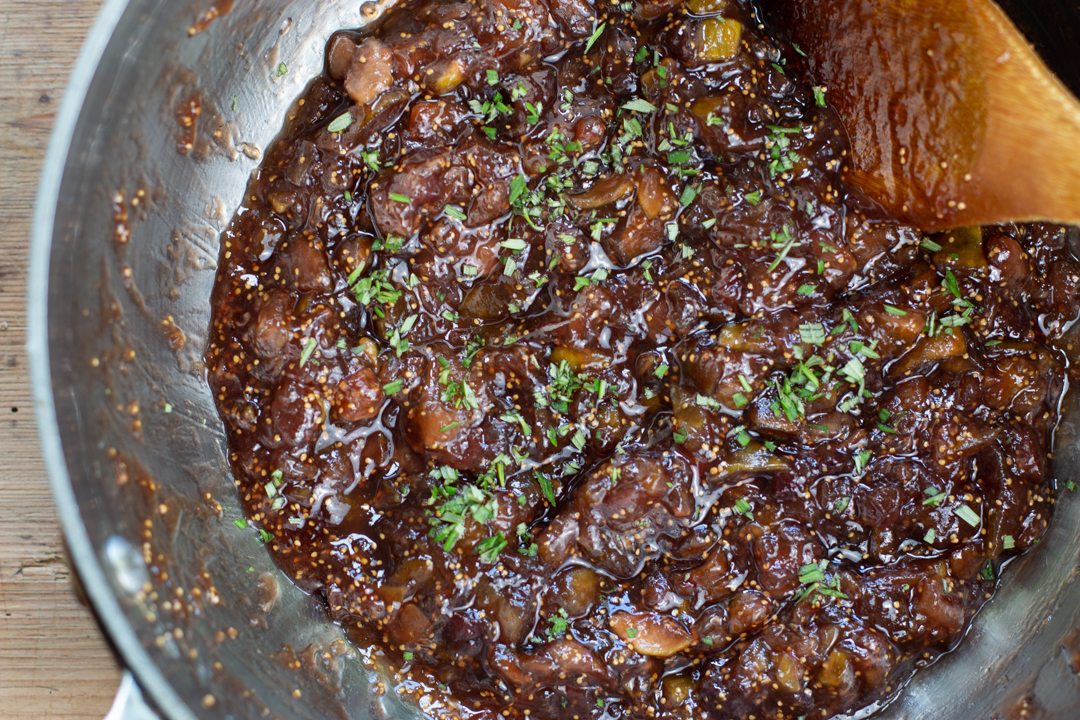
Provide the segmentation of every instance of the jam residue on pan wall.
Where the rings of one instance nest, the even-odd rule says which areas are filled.
[[[799,49],[770,40],[746,1],[650,0],[593,6],[582,0],[408,2],[367,37],[343,31],[328,44],[325,76],[314,80],[265,160],[223,242],[207,361],[244,506],[286,575],[324,598],[333,616],[360,642],[380,648],[447,712],[475,718],[824,718],[891,698],[913,672],[953,647],[993,589],[1001,563],[1039,541],[1056,498],[1046,461],[1068,367],[1060,338],[1077,314],[1080,271],[1062,228],[1037,225],[964,229],[931,237],[869,212],[843,188],[846,139],[825,90],[791,71]]]

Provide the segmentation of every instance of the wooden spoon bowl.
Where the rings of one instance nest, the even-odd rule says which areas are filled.
[[[1080,225],[1080,104],[1043,63],[1002,10],[989,0],[765,0],[766,15],[807,55],[803,61],[813,77],[827,86],[827,96],[843,117],[852,142],[852,156],[846,170],[847,181],[898,219],[932,232],[958,226],[1039,220]]]

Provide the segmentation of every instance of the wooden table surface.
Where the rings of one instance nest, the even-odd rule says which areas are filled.
[[[117,665],[88,611],[76,602],[64,558],[59,527],[39,450],[25,352],[25,299],[30,228],[37,183],[51,128],[71,67],[103,0],[0,0],[0,719],[61,718],[102,718],[109,708],[120,677]]]

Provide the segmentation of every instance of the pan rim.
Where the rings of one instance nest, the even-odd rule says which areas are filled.
[[[103,56],[132,0],[106,0],[85,39],[69,78],[51,134],[38,186],[31,236],[27,292],[27,352],[30,362],[31,384],[41,452],[70,558],[99,623],[128,671],[134,674],[140,687],[150,696],[156,709],[172,720],[196,720],[196,716],[175,690],[146,650],[125,615],[91,543],[72,484],[66,461],[54,403],[49,345],[49,275],[57,206],[75,131],[81,118],[84,102]]]

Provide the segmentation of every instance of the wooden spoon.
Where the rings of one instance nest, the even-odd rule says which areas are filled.
[[[928,231],[971,225],[1038,220],[1080,225],[1080,104],[1042,62],[1001,9],[989,0],[765,0],[766,15],[805,53],[809,73],[827,87],[827,97],[844,119],[852,144],[852,158],[846,169],[849,182],[899,219]]]

